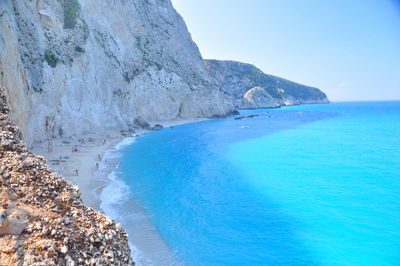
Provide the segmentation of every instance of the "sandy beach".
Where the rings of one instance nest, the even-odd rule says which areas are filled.
[[[91,135],[87,135],[79,138],[55,139],[51,141],[51,148],[49,151],[49,142],[38,143],[31,147],[31,151],[38,155],[44,156],[47,160],[52,169],[58,172],[69,181],[79,187],[84,204],[97,210],[101,211],[99,198],[97,197],[105,186],[110,182],[106,177],[112,172],[116,166],[117,162],[107,162],[104,153],[113,149],[124,140],[127,136],[117,135],[102,137]],[[187,123],[201,121],[206,119],[197,119],[195,120],[166,121],[160,122],[165,128]],[[148,131],[141,130],[129,137],[139,137]],[[99,169],[107,169],[107,171],[103,171],[100,178],[96,174]],[[105,165],[108,167],[103,167]]]
[[[101,196],[103,190],[114,182],[107,177],[114,171],[119,162],[118,158],[110,158],[109,155],[114,155],[119,153],[119,148],[127,144],[131,143],[133,139],[145,135],[148,131],[138,131],[135,135],[130,137],[118,136],[108,136],[107,138],[96,136],[85,136],[84,138],[68,139],[58,139],[52,140],[51,147],[51,151],[49,151],[49,143],[45,142],[34,145],[31,149],[33,153],[44,156],[47,160],[52,169],[58,172],[71,183],[78,186],[81,193],[81,197],[85,205],[102,212],[118,221],[118,214],[109,209],[103,209],[109,202]],[[129,235],[134,235],[135,239],[129,239],[133,258],[138,265],[181,265],[178,258],[173,253],[157,231],[150,219],[150,214],[147,213],[138,202],[134,201],[130,203],[131,212],[136,216],[136,222],[134,227],[125,229]],[[201,121],[205,119],[200,119],[193,121],[183,121],[163,122],[164,128],[171,127],[185,123]]]
[[[32,150],[36,154],[44,156],[53,170],[57,171],[69,181],[79,187],[84,204],[97,210],[100,210],[100,202],[95,196],[93,191],[107,184],[98,179],[94,178],[96,172],[102,163],[104,163],[104,153],[118,144],[124,138],[121,136],[116,136],[112,137],[104,138],[89,137],[74,140],[68,139],[57,139],[52,141],[50,151],[48,142],[45,142],[35,145]]]

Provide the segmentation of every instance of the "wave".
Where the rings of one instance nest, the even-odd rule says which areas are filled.
[[[128,146],[136,141],[136,137],[129,137],[125,138],[119,143],[114,147],[114,149],[119,150],[120,150],[126,147],[127,146]]]
[[[118,177],[117,169],[119,166],[119,162],[121,155],[121,150],[135,142],[136,138],[132,137],[125,138],[111,149],[104,153],[102,162],[99,164],[99,168],[95,175],[97,179],[107,183],[93,191],[94,196],[100,201],[100,208],[103,212],[103,213],[120,223],[129,218],[122,213],[122,205],[128,202],[130,191],[129,186]],[[145,260],[142,253],[133,243],[129,241],[129,245],[131,250],[131,255],[136,264],[137,265],[141,266],[140,262]]]
[[[113,171],[108,177],[111,182],[106,186],[102,190],[99,198],[101,202],[100,207],[107,215],[112,217],[117,220],[121,221],[123,218],[120,213],[116,207],[120,206],[127,201],[129,193],[129,187],[121,180],[117,178],[115,171]]]

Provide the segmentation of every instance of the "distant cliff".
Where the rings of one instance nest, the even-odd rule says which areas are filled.
[[[135,118],[139,117],[149,122],[156,122],[225,115],[233,110],[232,104],[219,89],[214,80],[207,71],[199,51],[192,39],[181,16],[176,12],[169,0],[9,0],[0,2],[0,86],[5,87],[10,109],[10,117],[20,128],[27,143],[58,137],[80,136],[87,133],[107,134],[130,130],[135,127]]]
[[[281,78],[264,73],[253,65],[232,61],[205,60],[206,66],[209,72],[218,82],[220,89],[232,97],[235,107],[240,108],[255,108],[278,107],[284,105],[289,105],[315,103],[328,103],[329,101],[326,95],[320,90],[316,88],[303,85]]]

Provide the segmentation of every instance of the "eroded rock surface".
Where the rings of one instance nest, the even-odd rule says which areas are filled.
[[[25,140],[29,144],[51,138],[74,136],[79,137],[86,134],[95,133],[103,136],[121,131],[128,132],[135,118],[140,117],[151,124],[167,121],[206,118],[216,115],[225,115],[233,110],[232,102],[222,93],[206,69],[198,48],[192,40],[183,20],[173,7],[170,0],[36,0],[9,0],[0,2],[0,86],[5,87],[10,109],[10,117],[20,128]]]

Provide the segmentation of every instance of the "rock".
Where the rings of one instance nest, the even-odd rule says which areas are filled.
[[[74,266],[77,264],[70,258],[72,257],[66,256],[66,265],[69,266]]]
[[[52,13],[51,15],[51,11],[47,10],[39,10],[38,13],[43,16],[47,17],[51,17]]]
[[[209,118],[213,119],[221,119],[226,118],[226,115],[214,115]]]
[[[153,126],[151,130],[156,131],[163,129],[163,126],[161,124],[157,124]]]
[[[29,220],[28,221],[29,216],[28,212],[20,208],[14,207],[12,207],[7,209],[2,212],[1,217],[2,222],[0,224],[0,236],[3,235],[18,235],[22,233],[25,229]]]
[[[247,116],[241,116],[233,118],[236,120],[239,120],[253,118],[259,117],[259,115],[249,115]]]
[[[32,158],[28,158],[24,160],[22,164],[22,168],[28,168],[33,166],[34,164],[34,160]]]
[[[146,121],[141,117],[137,117],[136,119],[135,117],[134,123],[141,128],[146,130],[150,130],[151,128],[148,122]]]
[[[62,246],[60,251],[65,254],[66,253],[68,252],[68,247],[64,245],[65,246]]]
[[[246,92],[243,97],[244,101],[243,106],[244,106],[248,108],[262,108],[275,107],[279,104],[277,104],[275,99],[267,92],[267,90],[261,87],[254,87]]]
[[[4,211],[0,211],[0,224],[3,224],[6,218],[6,212]]]

